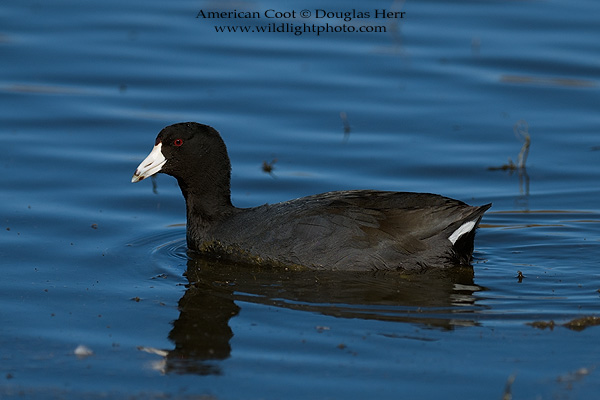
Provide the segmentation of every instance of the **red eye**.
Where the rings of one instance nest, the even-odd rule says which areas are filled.
[[[174,146],[179,147],[183,144],[183,140],[179,138],[173,141]]]

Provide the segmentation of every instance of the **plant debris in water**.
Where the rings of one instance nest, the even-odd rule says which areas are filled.
[[[514,374],[509,376],[506,383],[504,392],[502,398],[502,400],[512,400],[513,397],[511,392],[512,386],[516,378]]]
[[[350,126],[346,112],[342,111],[341,113],[340,111],[340,117],[342,121],[343,126],[344,138],[346,140],[351,131],[351,126]]]
[[[269,164],[267,161],[263,161],[262,166],[262,171],[266,173],[268,173],[273,176],[274,165],[277,161],[277,159],[273,159]]]
[[[569,329],[577,331],[581,331],[587,328],[592,326],[596,326],[600,325],[600,317],[592,316],[588,316],[586,317],[578,318],[571,321],[563,325]]]
[[[517,162],[515,163],[509,158],[507,164],[502,165],[498,167],[488,167],[488,170],[498,170],[509,171],[524,170],[526,166],[526,162],[531,142],[531,138],[528,132],[528,123],[524,120],[518,120],[513,126],[513,130],[515,135],[518,139],[523,141],[523,145],[517,159]]]
[[[594,316],[584,316],[586,317],[577,318],[570,321],[561,325],[562,326],[575,331],[582,331],[587,328],[600,325],[600,317]],[[535,328],[542,329],[550,328],[552,331],[557,324],[552,320],[548,321],[537,321],[526,324]]]

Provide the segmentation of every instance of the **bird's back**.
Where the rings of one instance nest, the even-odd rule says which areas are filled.
[[[431,267],[446,267],[451,265],[468,263],[471,258],[475,230],[483,214],[491,205],[472,207],[459,201],[432,194],[358,190],[354,191],[330,192],[260,207],[238,210],[206,231],[201,237],[187,237],[190,248],[248,262],[305,267],[309,268],[335,270],[367,270],[390,269],[419,270]]]

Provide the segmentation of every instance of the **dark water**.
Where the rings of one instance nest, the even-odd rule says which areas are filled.
[[[231,399],[370,398],[470,398],[561,399],[593,398],[599,391],[600,244],[599,23],[600,5],[595,1],[547,2],[496,1],[492,2],[374,1],[365,6],[332,1],[325,10],[342,12],[383,9],[407,12],[402,19],[297,18],[266,20],[265,10],[324,10],[323,2],[101,1],[6,1],[0,5],[0,143],[0,229],[0,398],[198,398]],[[157,131],[170,123],[193,120],[210,124],[222,131],[233,161],[233,202],[239,206],[251,206],[330,190],[360,188],[435,192],[476,204],[494,203],[477,234],[474,267],[426,275],[298,273],[251,269],[186,258],[184,204],[174,180],[166,176],[134,185],[129,182],[134,169],[151,148]],[[346,27],[385,26],[386,33],[216,33],[214,24],[268,27],[270,23]],[[261,19],[196,19],[199,10],[261,12]],[[526,135],[532,140],[523,170],[489,170],[516,162]],[[82,344],[94,354],[77,358],[75,351]],[[261,164],[275,160],[272,175],[262,171]]]

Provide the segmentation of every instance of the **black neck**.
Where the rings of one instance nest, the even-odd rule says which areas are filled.
[[[214,224],[232,213],[235,209],[231,202],[229,185],[219,185],[215,182],[208,182],[199,189],[190,187],[178,179],[181,190],[186,202],[187,216],[187,225],[188,235],[192,233],[197,237],[202,237],[210,228]]]

